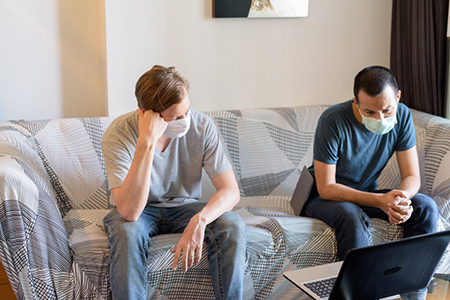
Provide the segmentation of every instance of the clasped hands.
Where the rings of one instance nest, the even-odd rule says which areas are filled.
[[[388,216],[390,224],[400,224],[406,222],[410,218],[413,211],[413,207],[411,205],[411,200],[400,190],[392,190],[382,196],[383,202],[383,206],[382,208]]]

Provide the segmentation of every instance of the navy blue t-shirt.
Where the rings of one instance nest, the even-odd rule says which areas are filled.
[[[324,163],[336,165],[336,182],[358,190],[372,192],[378,187],[377,179],[390,158],[395,151],[404,151],[410,149],[416,145],[414,126],[410,111],[404,104],[399,103],[396,115],[397,123],[392,130],[383,135],[376,134],[366,129],[364,125],[358,122],[352,110],[352,100],[332,106],[325,111],[319,119],[314,142],[314,159]],[[310,171],[314,176],[314,166],[310,166]]]

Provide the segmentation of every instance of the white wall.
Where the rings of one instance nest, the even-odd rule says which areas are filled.
[[[212,19],[212,0],[194,1],[164,0],[106,0],[108,79],[109,114],[113,116],[135,109],[134,85],[139,76],[156,64],[175,66],[191,82],[190,97],[194,108],[202,110],[231,109],[337,103],[351,98],[354,75],[365,66],[375,64],[389,66],[390,35],[392,0],[309,0],[309,17],[288,19]]]
[[[13,119],[35,119],[73,117],[84,117],[106,115],[106,52],[104,9],[104,0],[0,0],[0,120]]]

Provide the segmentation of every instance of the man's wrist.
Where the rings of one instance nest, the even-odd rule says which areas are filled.
[[[386,204],[384,200],[383,202],[383,196],[386,194],[378,193],[371,193],[373,206],[384,210]]]
[[[206,217],[204,212],[202,211],[201,211],[191,219],[194,220],[197,224],[198,225],[204,227],[208,224],[208,221]]]
[[[138,139],[136,146],[136,148],[144,148],[148,150],[153,149],[156,144],[157,140],[154,139],[150,137],[148,138],[144,138],[140,136]]]

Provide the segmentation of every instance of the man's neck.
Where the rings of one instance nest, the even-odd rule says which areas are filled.
[[[164,135],[162,135],[158,140],[156,144],[156,147],[159,151],[164,152],[168,146],[171,140],[172,139]]]

